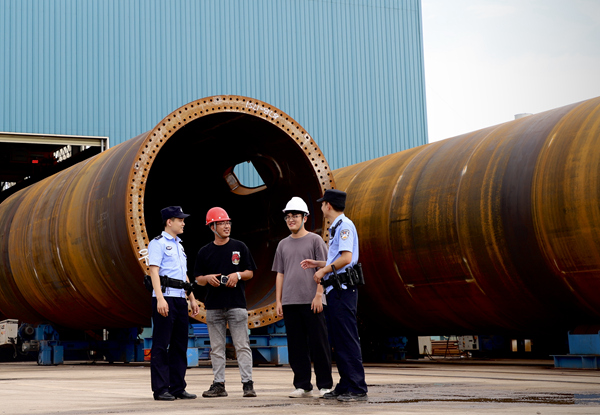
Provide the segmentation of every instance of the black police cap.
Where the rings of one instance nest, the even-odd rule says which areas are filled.
[[[338,207],[345,208],[346,197],[346,193],[342,191],[335,189],[327,189],[324,194],[323,197],[317,200],[318,203],[326,201]]]
[[[185,214],[180,206],[171,206],[161,210],[162,221],[166,221],[167,219],[174,218],[185,218],[191,215]]]

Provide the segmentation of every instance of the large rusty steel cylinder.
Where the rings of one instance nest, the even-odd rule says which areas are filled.
[[[49,322],[69,328],[84,329],[143,326],[150,325],[151,307],[150,294],[142,287],[143,275],[148,272],[147,247],[150,240],[162,232],[160,209],[177,204],[190,214],[182,238],[188,259],[188,274],[192,279],[195,257],[199,248],[213,240],[213,234],[205,225],[206,212],[212,207],[219,206],[227,210],[233,221],[232,236],[245,242],[253,254],[259,270],[246,286],[251,328],[269,324],[277,319],[274,303],[274,275],[270,271],[277,243],[290,233],[284,223],[282,209],[291,197],[300,196],[306,200],[312,213],[309,217],[308,228],[322,233],[322,213],[314,201],[327,189],[334,185],[332,175],[321,152],[309,134],[287,114],[261,101],[239,96],[214,96],[189,103],[171,113],[151,130],[14,194],[0,205],[0,315],[31,323]],[[250,187],[243,184],[235,173],[235,165],[251,162],[265,185]]]
[[[367,282],[361,293],[360,315],[369,324],[382,324],[397,332],[409,330],[425,334],[462,334],[516,332],[545,332],[600,322],[600,97],[336,170],[334,176],[337,188],[348,192],[346,213],[356,224],[360,239],[360,255]]]

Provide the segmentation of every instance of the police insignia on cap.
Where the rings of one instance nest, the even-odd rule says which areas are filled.
[[[169,245],[167,246],[166,247],[167,250],[171,250],[172,248],[173,247]]]
[[[238,265],[240,262],[240,252],[238,251],[233,251],[232,254],[232,262],[234,265]]]
[[[342,240],[346,240],[350,235],[350,230],[346,229],[345,229],[340,232],[340,237]]]

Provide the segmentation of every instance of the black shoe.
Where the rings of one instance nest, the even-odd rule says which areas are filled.
[[[363,401],[367,401],[368,399],[367,394],[365,393],[356,393],[348,392],[337,397],[337,400],[341,402],[350,402]]]
[[[213,382],[213,383],[207,391],[203,392],[202,396],[205,397],[224,397],[228,396],[228,393],[226,392],[224,383],[220,382]]]
[[[175,395],[174,395],[176,399],[196,399],[197,397],[197,395],[188,393],[188,392],[184,390],[184,391],[179,394]]]
[[[326,399],[336,399],[343,394],[339,392],[335,389],[331,390],[333,391],[324,394],[321,398]]]
[[[255,397],[257,396],[256,393],[253,388],[253,381],[249,381],[247,382],[243,382],[243,397]]]
[[[173,401],[176,399],[173,395],[168,392],[164,392],[160,394],[154,394],[154,400],[167,401]]]

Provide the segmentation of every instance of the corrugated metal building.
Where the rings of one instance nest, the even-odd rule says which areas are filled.
[[[334,169],[427,143],[427,132],[420,0],[46,0],[2,0],[0,8],[0,131],[97,136],[109,136],[111,147],[152,128],[165,116],[180,106],[202,97],[224,94],[244,95],[264,101],[289,114],[311,134]]]

